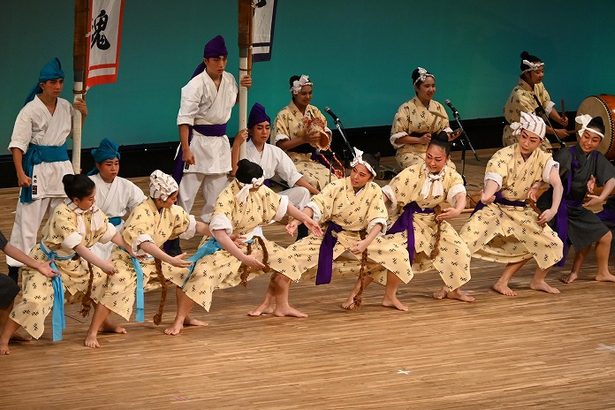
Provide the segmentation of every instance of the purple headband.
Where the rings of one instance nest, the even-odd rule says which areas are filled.
[[[203,58],[209,58],[223,56],[229,55],[225,44],[224,38],[220,34],[212,39],[204,45],[204,49]]]

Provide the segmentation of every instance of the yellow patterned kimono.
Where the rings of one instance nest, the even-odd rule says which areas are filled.
[[[241,204],[236,197],[241,188],[238,182],[234,180],[218,196],[209,227],[211,231],[224,229],[229,235],[238,234],[249,237],[253,234],[260,236],[268,254],[267,265],[273,270],[296,282],[300,277],[300,273],[294,260],[286,249],[262,237],[259,226],[274,220],[278,221],[285,216],[288,204],[288,198],[277,194],[265,186],[261,186],[256,190],[251,190],[245,202]],[[171,267],[165,271],[165,276],[178,286],[182,286],[185,294],[209,312],[211,305],[214,290],[233,287],[241,284],[241,261],[222,248],[221,249],[198,260],[192,274],[186,282],[189,270]],[[260,260],[263,253],[258,241],[254,240],[252,244],[252,253]],[[250,280],[264,272],[260,271],[250,273],[246,280]],[[200,246],[211,238],[204,236]],[[243,249],[246,254],[248,249]]]
[[[471,255],[466,245],[452,226],[446,221],[441,221],[441,229],[437,257],[432,260],[430,256],[435,244],[437,224],[434,213],[417,213],[413,214],[415,253],[412,268],[415,273],[419,273],[432,269],[436,269],[447,287],[451,291],[458,288],[470,280],[470,263]],[[433,184],[427,197],[423,198],[421,191],[429,173],[425,165],[416,164],[403,170],[387,186],[383,187],[383,192],[392,201],[392,207],[400,211],[405,205],[414,202],[422,209],[433,208],[439,204],[442,208],[449,208],[444,204],[448,202],[452,207],[455,203],[455,196],[460,193],[466,193],[462,177],[454,170],[446,165],[439,174],[443,188],[443,194],[433,196]],[[407,247],[407,233],[404,231],[388,236],[400,243],[402,247]]]
[[[310,105],[306,107],[305,114],[302,114],[292,101],[288,105],[277,114],[271,136],[271,143],[274,144],[282,140],[302,138],[306,131],[304,120],[316,119],[325,125],[325,131],[330,132],[330,130],[326,127],[327,123],[326,119],[316,106]],[[329,183],[329,169],[318,162],[311,159],[313,148],[308,151],[307,149],[299,150],[303,152],[285,151],[296,165],[298,172],[304,176],[310,184],[320,190]],[[338,179],[332,172],[331,180]]]
[[[75,254],[73,249],[78,245],[90,247],[99,242],[105,243],[111,240],[116,232],[114,226],[110,224],[104,212],[97,208],[93,211],[82,211],[74,204],[67,200],[55,208],[42,233],[42,243],[46,249],[57,254],[56,264],[61,274],[62,283],[68,294],[68,299],[77,300],[87,292],[89,277],[89,272],[86,261],[77,256],[70,259],[61,259]],[[54,298],[52,279],[45,276],[33,269],[24,266],[22,273],[22,299],[15,305],[10,317],[36,339],[40,338],[44,329],[44,322],[46,317],[52,309]],[[38,243],[29,254],[36,260],[42,261],[49,260]]]
[[[334,263],[333,274],[350,272],[359,273],[359,262],[361,255],[352,254],[350,250],[355,243],[361,240],[360,234],[361,230],[369,233],[376,224],[382,224],[384,233],[386,229],[387,213],[381,188],[375,182],[369,182],[365,187],[355,194],[349,177],[334,181],[322,190],[319,194],[314,196],[308,205],[314,212],[313,219],[317,221],[331,221],[341,226],[343,230],[337,233],[337,242],[333,249],[333,257],[334,261],[343,254],[352,260],[350,266]],[[398,277],[407,284],[413,277],[413,272],[409,262],[409,256],[404,244],[397,242],[385,235],[378,235],[367,248],[367,270],[374,280],[383,285],[386,284],[387,269]],[[320,246],[323,239],[310,235],[292,244],[288,248],[294,260],[298,263],[300,271],[304,272],[313,268],[318,264]]]
[[[181,207],[175,205],[158,210],[153,199],[149,198],[133,209],[126,222],[122,235],[126,243],[132,247],[132,251],[138,255],[148,256],[138,247],[142,243],[148,241],[155,243],[158,247],[162,247],[165,241],[179,237],[183,239],[189,239],[195,234],[196,224],[195,218],[184,211]],[[97,269],[95,274],[104,279],[94,282],[101,285],[93,289],[92,296],[95,302],[102,304],[128,321],[132,313],[134,303],[137,277],[133,263],[128,253],[116,246],[112,252],[112,261],[118,272],[109,276]],[[143,283],[147,284],[151,276],[156,274],[154,258],[148,257],[139,261],[144,274]],[[162,261],[163,272],[169,265]]]
[[[536,84],[533,88],[524,80],[520,79],[518,83],[513,89],[504,107],[504,116],[508,124],[505,125],[502,137],[503,145],[508,146],[517,142],[517,137],[513,135],[509,124],[520,121],[520,112],[534,113],[538,105],[534,97],[535,95],[547,112],[550,112],[554,105],[548,92],[543,83]],[[542,150],[551,150],[551,145],[546,137],[544,138],[541,145]]]
[[[397,144],[396,142],[399,138],[413,134],[436,133],[445,130],[450,131],[448,117],[444,108],[441,104],[434,100],[430,100],[429,107],[425,107],[421,101],[416,96],[399,107],[392,124],[390,141],[393,147],[397,149],[396,158],[400,166],[404,168],[418,163],[423,164],[427,147],[427,144]],[[455,167],[450,160],[448,165]]]
[[[475,213],[461,229],[460,234],[474,257],[485,260],[502,263],[516,263],[533,257],[540,268],[544,270],[562,259],[563,245],[556,233],[547,225],[540,227],[537,222],[538,214],[529,207],[514,206],[491,203]],[[560,165],[553,160],[551,155],[539,149],[535,150],[525,162],[516,143],[496,152],[490,160],[486,168],[485,180],[492,180],[499,184],[501,193],[504,198],[511,201],[524,201],[533,183],[540,181],[548,182],[551,169]]]

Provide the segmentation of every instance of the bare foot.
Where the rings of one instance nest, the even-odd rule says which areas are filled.
[[[354,300],[354,295],[350,295],[348,299],[344,302],[341,305],[342,308],[346,310],[355,310],[356,308],[356,306]]]
[[[172,335],[174,336],[180,334],[180,333],[183,328],[183,324],[181,323],[173,323],[173,325],[169,327],[164,330],[164,333],[168,335]]]
[[[112,324],[112,323],[105,321],[101,326],[99,330],[99,332],[104,333],[127,334],[127,332],[125,328],[121,326]]]
[[[249,312],[248,311],[248,316],[256,317],[267,314],[271,314],[274,312],[274,308],[271,304],[267,303],[263,303],[255,309]]]
[[[541,282],[531,282],[530,287],[531,289],[541,291],[552,294],[559,294],[560,292],[558,289],[553,287],[549,285],[544,281],[539,281]]]
[[[602,274],[598,273],[595,278],[596,281],[609,282],[615,282],[615,275],[613,275],[607,272],[606,274]]]
[[[446,298],[451,299],[458,300],[466,302],[474,302],[476,299],[467,292],[459,290],[460,289],[455,289],[454,291],[446,292]]]
[[[302,318],[306,318],[309,316],[308,315],[290,306],[285,307],[287,308],[282,308],[278,307],[274,310],[273,314],[278,317],[285,317],[283,316]]]
[[[6,344],[2,343],[1,345],[0,343],[0,356],[4,355],[8,355],[10,354],[10,350],[9,349],[8,344]]]
[[[183,322],[183,326],[200,327],[208,326],[208,322],[206,322],[196,319],[190,317],[186,317]]]
[[[434,299],[440,300],[444,299],[447,295],[447,290],[442,288],[435,292],[432,295]]]
[[[396,296],[392,297],[385,296],[382,302],[382,306],[387,307],[391,307],[401,311],[407,311],[410,309],[400,301],[399,300]]]
[[[578,278],[578,274],[576,272],[572,272],[567,275],[562,275],[560,279],[560,281],[566,284],[568,284],[572,283]]]
[[[493,290],[503,295],[508,296],[517,296],[516,292],[513,291],[509,286],[500,284],[501,283],[496,282],[492,287]]]
[[[100,345],[97,339],[96,335],[87,335],[86,339],[84,341],[84,346],[92,348],[100,348]]]
[[[17,341],[28,342],[32,340],[32,337],[28,334],[27,333],[23,334],[18,331],[11,336],[11,340],[13,341]]]

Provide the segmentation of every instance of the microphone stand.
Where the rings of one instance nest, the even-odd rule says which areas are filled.
[[[344,142],[345,147],[344,148],[344,153],[347,149],[350,154],[352,159],[354,159],[354,151],[347,138],[343,130],[343,126],[341,121],[340,119],[336,117],[334,121],[336,128],[340,134]],[[345,163],[348,159],[348,156],[344,154],[344,159]]]
[[[462,125],[459,114],[456,110],[452,112],[459,130],[461,130],[461,133],[458,139],[462,149],[462,166],[461,175],[465,186],[466,184],[465,170],[466,162],[466,152],[468,147],[471,149],[476,159],[476,160],[480,162],[480,160],[466,132]]]

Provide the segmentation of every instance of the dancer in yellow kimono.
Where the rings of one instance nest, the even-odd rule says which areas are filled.
[[[331,142],[331,131],[327,126],[326,119],[319,109],[310,103],[312,98],[313,84],[307,75],[295,76],[289,79],[292,101],[278,113],[275,120],[271,143],[276,145],[286,152],[295,164],[299,173],[303,175],[310,184],[320,190],[332,180],[337,179],[334,173],[330,173],[328,167],[319,162],[315,157],[317,149],[328,149]],[[323,157],[317,157],[323,161],[329,161]]]
[[[513,89],[504,107],[504,117],[508,123],[504,128],[502,138],[503,145],[506,146],[516,143],[517,139],[510,124],[519,121],[521,112],[531,112],[539,115],[543,110],[550,119],[556,123],[566,128],[568,124],[568,118],[564,115],[559,114],[557,110],[554,108],[555,104],[551,98],[543,83],[544,75],[544,62],[539,58],[530,54],[527,51],[523,51],[520,56],[521,60],[520,67],[521,72],[518,83]],[[566,129],[554,129],[550,127],[546,127],[546,134],[557,135],[561,140],[568,136]],[[541,144],[542,149],[546,150],[551,149],[551,145],[548,139],[544,138]]]
[[[150,197],[134,208],[127,220],[122,233],[123,238],[128,245],[123,248],[115,247],[112,252],[112,260],[118,272],[104,280],[95,280],[95,283],[102,283],[101,287],[92,291],[94,301],[98,303],[84,343],[87,347],[95,348],[100,347],[97,336],[101,325],[112,311],[129,321],[136,300],[136,321],[144,322],[144,285],[148,283],[150,276],[156,273],[155,258],[159,260],[163,271],[170,265],[177,267],[187,267],[192,263],[185,259],[186,253],[171,257],[160,248],[169,239],[190,239],[197,233],[203,235],[209,234],[206,224],[196,221],[194,217],[175,204],[178,193],[178,184],[171,176],[157,170],[151,174],[149,183]],[[194,318],[186,317],[182,325],[202,326],[207,324]],[[179,299],[181,292],[178,288],[177,293]]]
[[[0,348],[6,352],[8,342],[12,334],[21,326],[36,339],[40,338],[44,330],[44,320],[52,309],[53,341],[62,340],[62,331],[65,326],[64,319],[64,292],[67,291],[71,296],[76,297],[87,292],[89,273],[85,261],[97,266],[108,274],[113,274],[116,270],[110,261],[103,260],[87,249],[97,242],[106,242],[110,240],[119,245],[124,245],[122,238],[113,225],[109,223],[105,214],[94,205],[95,193],[95,183],[85,175],[66,174],[62,179],[68,199],[56,207],[44,228],[42,241],[30,252],[31,257],[38,261],[53,261],[52,266],[60,275],[45,275],[35,269],[29,268],[23,271],[22,299],[14,308],[0,338]]]
[[[448,136],[444,131],[432,136],[427,148],[425,163],[412,165],[401,172],[383,189],[385,199],[391,203],[391,208],[397,211],[404,210],[388,232],[395,235],[387,235],[399,241],[407,247],[414,273],[423,272],[434,268],[438,271],[445,285],[433,295],[437,299],[448,298],[471,302],[475,299],[459,288],[470,280],[470,252],[458,233],[447,221],[460,215],[466,204],[466,192],[461,175],[446,165],[450,155]],[[444,207],[447,202],[452,207]]]
[[[214,291],[244,284],[266,270],[275,272],[275,290],[276,308],[273,314],[279,316],[308,317],[303,313],[290,306],[288,300],[290,281],[299,279],[301,274],[289,251],[263,237],[259,226],[273,220],[280,220],[287,214],[302,221],[316,235],[322,235],[319,225],[308,218],[288,201],[288,197],[277,194],[264,185],[263,170],[260,166],[246,159],[242,159],[238,163],[235,180],[221,192],[217,199],[209,228],[213,237],[204,238],[199,247],[200,249],[210,245],[218,246],[218,250],[197,260],[191,269],[170,269],[165,272],[165,276],[177,285],[182,287],[183,292],[178,300],[178,309],[174,324],[166,330],[167,334],[174,335],[180,333],[184,319],[190,312],[195,302],[209,312]],[[244,243],[239,246],[230,235],[240,235]]]
[[[499,150],[492,157],[486,167],[484,188],[481,197],[481,202],[470,219],[459,232],[474,257],[485,260],[508,264],[499,279],[493,286],[494,290],[504,295],[515,297],[516,293],[509,287],[510,278],[532,257],[538,265],[530,285],[532,289],[559,294],[559,290],[547,284],[545,278],[550,268],[563,257],[563,244],[556,234],[546,223],[551,220],[556,213],[562,197],[563,189],[559,174],[559,164],[553,160],[551,155],[538,148],[545,137],[545,122],[535,115],[523,112],[518,123],[511,124],[514,134],[519,136],[519,142]],[[551,207],[538,215],[526,202],[527,198],[535,201],[534,187],[542,181],[553,186],[553,198]]]
[[[322,239],[311,235],[296,242],[288,248],[290,252],[299,265],[301,273],[317,266],[316,284],[325,284],[331,281],[334,261],[344,254],[352,261],[361,261],[372,280],[386,286],[382,305],[405,311],[409,310],[397,297],[396,293],[400,282],[407,283],[412,279],[413,273],[405,247],[384,235],[387,223],[387,213],[381,189],[373,180],[376,175],[376,161],[355,148],[355,160],[351,163],[352,171],[349,177],[332,182],[319,194],[313,197],[303,211],[308,216],[318,222],[327,224],[326,234]],[[353,295],[341,306],[346,309],[354,309],[359,301]],[[292,234],[300,221],[292,221],[286,229]],[[262,304],[258,309],[266,311],[267,307]],[[358,263],[356,273],[360,273]],[[360,274],[361,279],[367,277]]]
[[[455,140],[461,132],[453,132],[449,125],[449,121],[444,106],[433,99],[436,89],[435,76],[422,67],[417,67],[412,73],[412,80],[415,93],[414,97],[400,106],[394,118],[391,130],[390,142],[397,151],[396,158],[400,166],[404,168],[416,164],[424,164],[425,153],[432,136],[441,131],[446,131],[449,135],[449,140]],[[450,160],[448,166],[454,168],[454,164]]]

